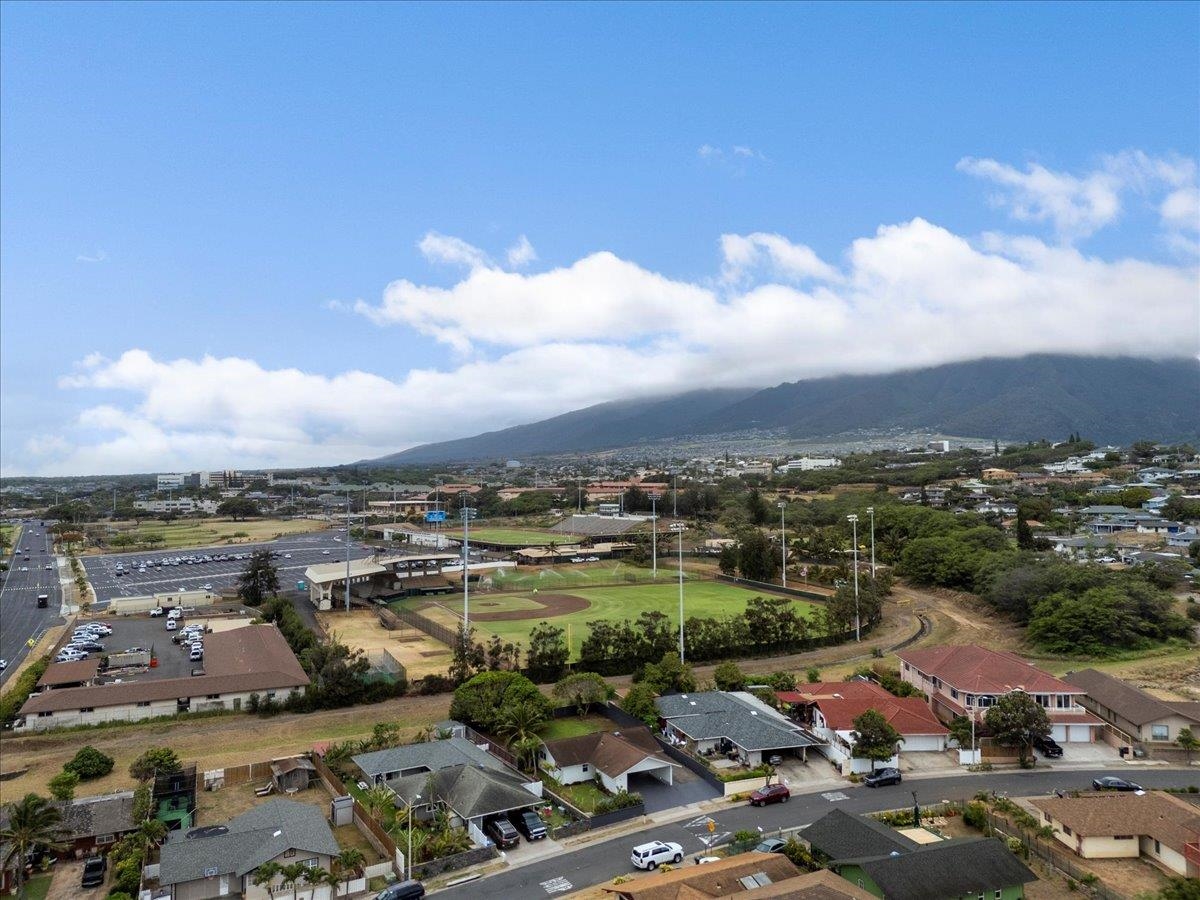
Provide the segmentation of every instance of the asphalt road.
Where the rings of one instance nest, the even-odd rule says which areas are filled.
[[[333,530],[283,538],[276,541],[149,552],[139,552],[82,557],[88,578],[96,593],[98,608],[103,608],[113,597],[146,595],[183,589],[194,590],[210,586],[214,592],[235,588],[238,576],[245,570],[247,560],[232,560],[157,566],[152,563],[190,556],[248,554],[258,549],[268,548],[284,555],[274,560],[283,590],[294,588],[295,582],[304,578],[304,570],[309,566],[320,563],[345,562],[346,546],[344,533]],[[369,557],[374,550],[353,541],[350,548],[351,558]],[[148,564],[144,573],[130,567],[133,562]],[[124,567],[126,574],[116,575],[118,563]]]
[[[850,813],[864,813],[912,806],[914,790],[920,803],[927,806],[945,800],[969,799],[978,791],[989,790],[1015,797],[1046,795],[1057,789],[1087,789],[1092,779],[1106,774],[1129,778],[1146,787],[1173,787],[1197,782],[1195,772],[1161,769],[1140,771],[1099,769],[1091,771],[1012,772],[906,780],[903,784],[874,789],[851,785],[821,793],[791,796],[790,802],[763,808],[736,805],[712,814],[716,824],[716,837],[742,829],[770,831],[810,824],[836,806]],[[705,849],[699,837],[709,835],[701,813],[693,820],[653,826],[639,833],[629,833],[500,873],[474,882],[437,892],[437,897],[447,900],[485,896],[492,900],[556,896],[605,882],[634,871],[628,857],[633,846],[652,840],[673,841],[683,845],[686,860]]]
[[[21,536],[9,560],[9,568],[0,584],[0,657],[7,661],[8,667],[0,675],[0,683],[4,682],[28,651],[27,641],[53,622],[60,621],[62,598],[57,561],[52,552],[52,540],[45,527],[38,525],[36,520],[22,521]],[[49,595],[48,607],[39,609],[36,605],[36,596],[43,593]]]

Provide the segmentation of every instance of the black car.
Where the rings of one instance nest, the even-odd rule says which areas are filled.
[[[519,832],[529,841],[533,841],[546,838],[548,834],[546,827],[538,815],[530,809],[512,811],[508,815],[509,819]]]
[[[1046,758],[1057,759],[1063,757],[1063,748],[1055,741],[1049,737],[1035,737],[1032,742],[1035,749],[1042,753]]]
[[[92,856],[85,861],[81,882],[81,886],[87,888],[99,886],[104,883],[107,866],[106,858],[102,856]]]
[[[518,832],[507,819],[490,819],[484,825],[484,833],[494,841],[497,847],[501,849],[509,849],[518,845],[520,838]]]
[[[902,780],[901,772],[896,768],[889,767],[876,770],[863,778],[863,783],[870,787],[875,787],[894,784],[900,784]]]
[[[425,890],[421,882],[414,880],[408,880],[389,886],[375,896],[375,900],[418,900],[425,896]]]
[[[68,645],[89,653],[100,653],[104,651],[104,645],[94,641],[86,640],[77,640]]]
[[[1122,778],[1109,776],[1098,778],[1093,780],[1092,785],[1093,789],[1098,791],[1105,790],[1128,792],[1143,791],[1142,786]]]

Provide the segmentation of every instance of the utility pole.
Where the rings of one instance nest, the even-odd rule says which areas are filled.
[[[852,525],[852,543],[855,608],[855,625],[856,641],[861,642],[859,594],[859,585],[857,561],[858,550],[857,539],[857,527],[858,515],[851,514],[846,517]]]
[[[652,509],[652,578],[656,579],[657,575],[657,552],[656,548],[657,542],[657,528],[656,505],[657,495],[651,495]]]
[[[678,498],[678,472],[673,472],[673,517],[678,518],[677,502]],[[696,514],[694,509],[693,514]]]
[[[787,584],[787,570],[786,572],[787,560],[786,527],[785,517],[786,503],[781,500],[777,504],[781,514],[781,538],[782,576],[782,585],[786,590]]]
[[[350,610],[351,584],[351,516],[352,500],[351,493],[347,491],[346,519],[347,523],[346,534],[346,569],[345,592],[345,610],[348,614]]]
[[[867,508],[870,518],[870,572],[873,583],[876,576],[875,547],[875,511],[873,506]]]
[[[679,656],[681,663],[685,662],[684,615],[684,594],[682,560],[682,536],[687,527],[682,523],[676,522],[671,524],[671,530],[676,532],[678,536],[678,574],[679,596]]]

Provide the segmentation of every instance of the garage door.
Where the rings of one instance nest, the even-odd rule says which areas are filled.
[[[1066,742],[1068,740],[1067,735],[1067,725],[1057,724],[1059,725],[1052,725],[1051,732],[1052,739],[1060,743]]]
[[[935,735],[911,735],[906,737],[902,745],[902,752],[939,751],[944,748],[942,737]]]
[[[1068,735],[1067,740],[1070,742],[1089,742],[1092,740],[1091,727],[1084,725],[1070,725],[1068,728]]]

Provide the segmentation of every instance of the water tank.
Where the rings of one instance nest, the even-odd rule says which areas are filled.
[[[332,823],[335,827],[353,824],[353,810],[354,800],[352,796],[348,795],[334,797],[331,801],[331,819]]]

